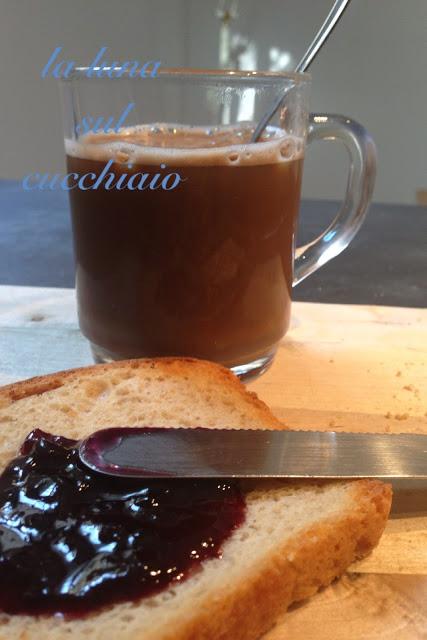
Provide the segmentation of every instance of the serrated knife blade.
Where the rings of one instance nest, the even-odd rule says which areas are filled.
[[[93,470],[115,476],[130,477],[168,477],[197,478],[213,477],[244,478],[315,478],[334,479],[369,478],[398,479],[402,478],[427,479],[427,435],[409,434],[381,434],[305,431],[281,431],[250,429],[225,429],[133,427],[104,429],[96,432],[80,443],[79,451],[82,462]]]

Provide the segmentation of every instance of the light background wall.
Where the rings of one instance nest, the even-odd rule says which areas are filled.
[[[64,168],[59,100],[55,79],[40,79],[40,71],[55,46],[63,46],[65,55],[83,64],[91,60],[100,46],[105,45],[117,59],[160,59],[165,65],[217,66],[218,34],[217,1],[210,0],[0,0],[0,177],[17,178],[31,171],[58,171]],[[379,168],[375,201],[414,203],[416,190],[427,186],[427,0],[353,0],[340,25],[313,66],[312,110],[346,114],[360,121],[370,130],[378,146]],[[233,23],[233,29],[255,44],[259,69],[268,67],[270,48],[277,47],[292,54],[291,65],[296,63],[332,4],[330,0],[239,0],[239,19]],[[304,180],[304,195],[308,197],[339,198],[344,190],[346,157],[344,151],[331,144],[315,144],[308,155]]]

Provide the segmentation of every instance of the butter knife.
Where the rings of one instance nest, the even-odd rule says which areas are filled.
[[[110,475],[125,477],[161,477],[203,478],[207,477],[278,478],[296,478],[347,479],[356,478],[409,479],[427,479],[427,435],[409,434],[387,434],[299,431],[281,431],[249,429],[165,428],[146,427],[103,428],[79,443],[80,460],[94,471]]]

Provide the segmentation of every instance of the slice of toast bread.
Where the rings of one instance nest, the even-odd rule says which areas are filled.
[[[138,602],[119,604],[82,619],[66,620],[57,616],[46,617],[10,616],[0,613],[0,640],[64,640],[68,638],[98,640],[256,640],[273,625],[276,618],[292,603],[308,597],[343,573],[354,560],[367,554],[377,543],[385,526],[391,503],[391,488],[377,481],[362,480],[350,482],[301,483],[286,481],[246,483],[247,512],[245,521],[223,545],[221,558],[205,561],[200,570],[183,582]],[[188,359],[159,359],[121,362],[58,373],[6,386],[0,389],[0,469],[15,455],[26,435],[35,428],[74,438],[81,438],[102,427],[147,425],[158,426],[189,426],[280,429],[284,427],[255,395],[249,392],[228,370],[210,363]]]

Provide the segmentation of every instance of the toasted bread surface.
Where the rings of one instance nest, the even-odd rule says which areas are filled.
[[[222,557],[205,562],[200,570],[182,583],[140,601],[116,605],[82,619],[69,621],[58,617],[0,616],[0,640],[63,640],[67,638],[101,640],[256,640],[291,603],[308,597],[343,573],[354,560],[367,554],[377,543],[386,523],[391,501],[391,487],[379,482],[364,480],[353,482],[300,483],[294,482],[259,482],[246,484],[247,511],[246,520],[223,545]],[[150,425],[157,426],[190,426],[279,429],[284,427],[255,395],[249,392],[228,370],[210,363],[188,359],[159,359],[121,362],[58,373],[6,386],[0,389],[0,469],[15,455],[25,436],[35,427],[73,438],[81,438],[102,427]]]

